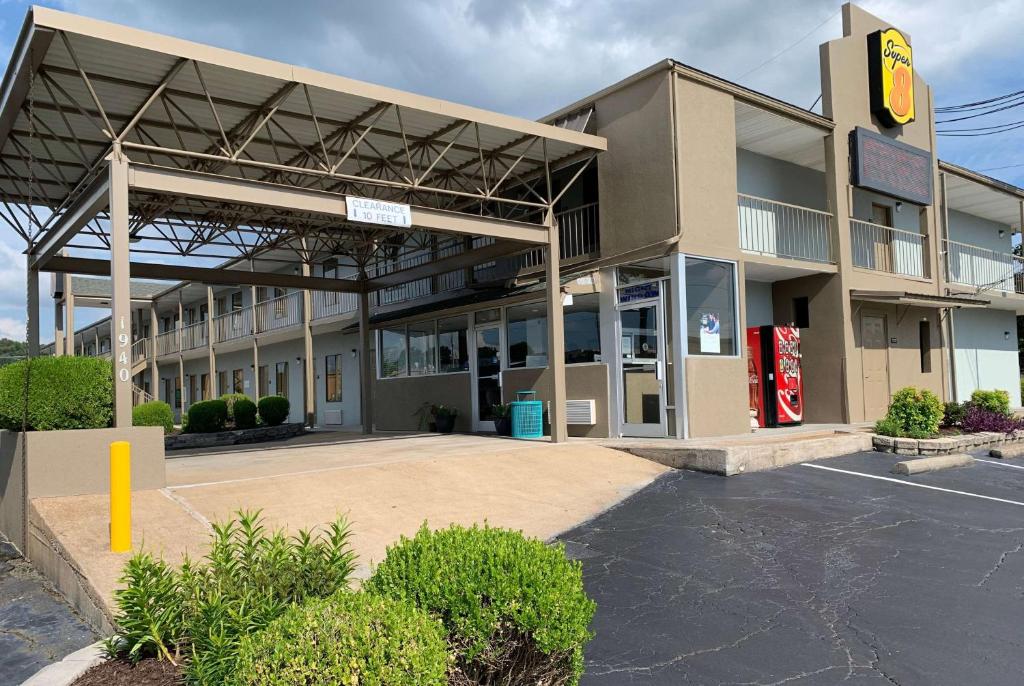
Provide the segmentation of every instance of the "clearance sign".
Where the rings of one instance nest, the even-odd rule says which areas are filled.
[[[872,112],[887,126],[892,127],[909,123],[915,119],[912,49],[903,34],[895,29],[891,28],[873,33],[868,36],[871,101]]]

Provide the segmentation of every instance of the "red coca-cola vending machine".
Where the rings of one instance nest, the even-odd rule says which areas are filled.
[[[803,394],[800,358],[800,329],[788,326],[763,326],[747,328],[747,344],[750,410],[752,419],[760,427],[772,427],[801,424],[803,416]]]

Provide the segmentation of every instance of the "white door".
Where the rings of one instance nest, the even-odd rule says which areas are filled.
[[[473,431],[495,431],[492,407],[502,402],[501,389],[501,374],[503,354],[502,331],[500,324],[477,326],[473,331],[472,343],[470,347],[473,393]]]
[[[620,431],[623,436],[666,437],[667,433],[665,390],[664,342],[661,333],[661,313],[657,303],[649,303],[619,309],[619,370],[621,386]]]

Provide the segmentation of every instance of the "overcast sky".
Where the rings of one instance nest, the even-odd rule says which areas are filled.
[[[445,0],[302,1],[230,0],[69,0],[52,4],[57,8],[511,114],[535,119],[668,56],[806,108],[819,96],[818,44],[841,35],[840,2],[817,0],[722,0],[712,3],[687,0]],[[1024,89],[1024,0],[983,1],[941,0],[866,0],[860,5],[912,34],[917,69],[935,88],[937,106],[959,104]],[[1024,128],[1007,133],[975,138],[939,139],[940,157],[1024,186]],[[24,260],[20,240],[6,228],[0,234],[0,335],[24,340]],[[6,64],[28,5],[4,0],[0,4],[0,51]],[[52,309],[45,284],[41,321],[42,340],[52,340]],[[1023,107],[985,118],[985,126],[1024,119]],[[76,312],[77,323],[88,321],[89,311]]]

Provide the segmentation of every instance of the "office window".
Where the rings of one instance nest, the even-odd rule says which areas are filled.
[[[269,372],[269,367],[266,365],[261,365],[258,369],[258,397],[261,398],[269,395],[269,385],[270,381]]]
[[[223,394],[228,392],[227,375],[227,371],[218,371],[217,374],[217,388],[215,392],[218,394]]]
[[[442,319],[438,322],[438,343],[439,373],[447,373],[465,371],[469,370],[467,335],[467,321],[465,316]]]
[[[409,324],[407,331],[409,370],[409,375],[423,375],[436,373],[436,349],[435,326],[433,321]]]
[[[792,299],[793,307],[793,325],[798,328],[802,329],[806,329],[810,327],[809,301],[809,297],[797,297]]]
[[[932,369],[931,360],[931,329],[930,324],[926,319],[919,323],[919,339],[920,361],[921,373],[931,373]]]
[[[326,393],[325,400],[328,402],[342,402],[342,355],[336,354],[325,356],[325,387]]]
[[[572,305],[564,308],[565,352],[565,364],[601,361],[599,310],[599,294],[586,294],[574,296]]]
[[[277,395],[288,398],[288,364],[286,360],[285,362],[278,362],[276,365],[275,391]]]
[[[404,326],[384,328],[380,330],[380,378],[387,378],[401,376],[406,376],[408,370],[407,361],[406,331]]]
[[[688,351],[690,355],[736,355],[735,265],[731,263],[686,257],[685,266]]]
[[[546,309],[544,303],[533,303],[506,308],[507,328],[508,366],[512,368],[521,367],[546,367],[548,362]]]

